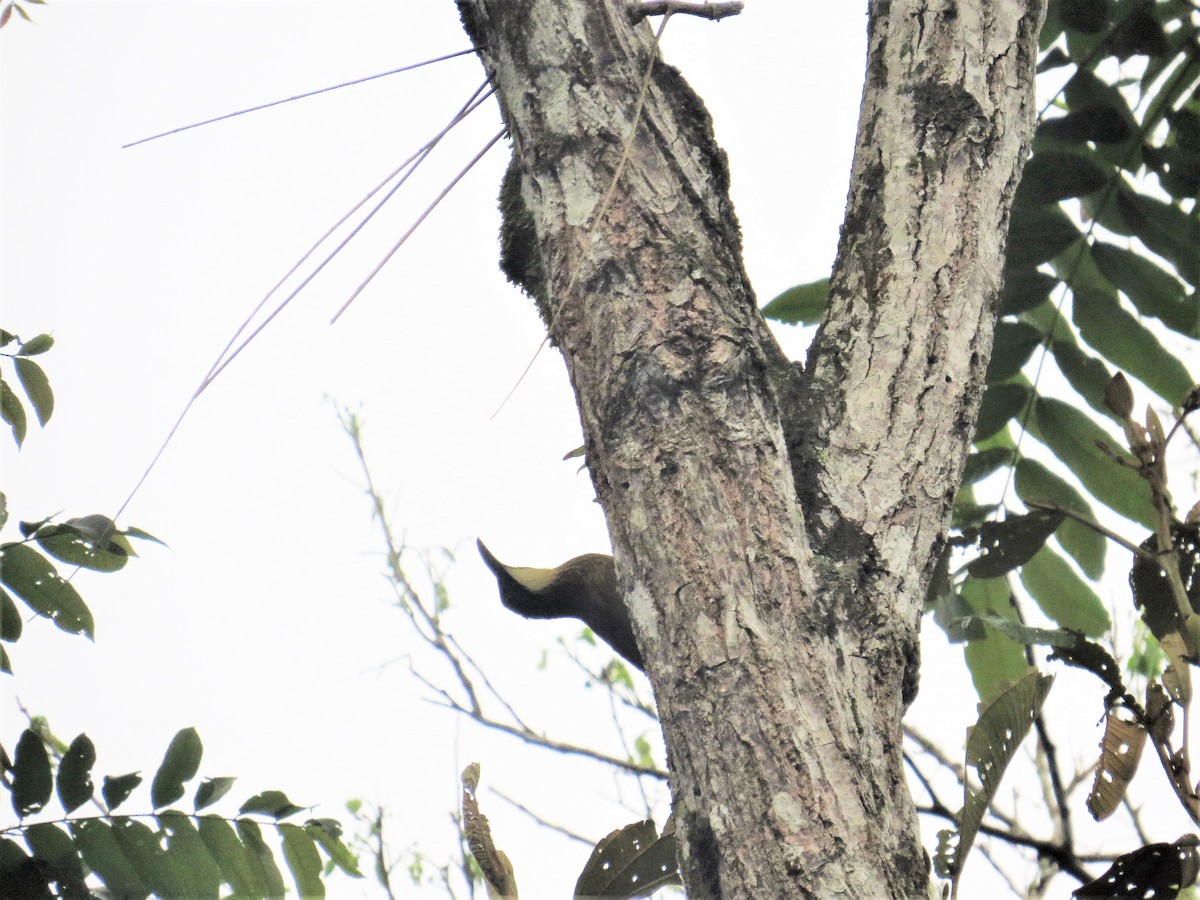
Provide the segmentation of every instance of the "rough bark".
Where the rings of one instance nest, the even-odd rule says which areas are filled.
[[[627,165],[604,216],[595,219],[632,128],[639,86],[655,50],[649,25],[632,26],[618,0],[457,0],[463,19],[496,88],[515,154],[504,199],[508,270],[534,294],[566,361],[583,423],[589,467],[609,525],[617,569],[663,722],[686,885],[689,897],[917,896],[928,889],[928,874],[901,762],[901,716],[915,689],[917,634],[925,584],[940,545],[969,442],[990,348],[1009,206],[1029,143],[1040,0],[871,2],[869,60],[850,197],[828,311],[803,374],[786,362],[760,315],[743,267],[724,156],[714,143],[708,113],[677,72],[657,62]]]

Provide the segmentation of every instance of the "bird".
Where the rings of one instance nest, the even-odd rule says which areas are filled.
[[[537,619],[572,617],[579,619],[624,659],[639,670],[645,672],[644,662],[637,645],[628,610],[617,588],[614,559],[608,555],[591,553],[578,556],[553,569],[509,566],[500,562],[478,538],[477,547],[482,558],[497,580],[501,601],[505,607],[526,618]]]

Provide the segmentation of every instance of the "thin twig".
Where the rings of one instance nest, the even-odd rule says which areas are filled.
[[[501,129],[454,177],[416,219],[410,227],[392,247],[331,318],[330,324],[335,323],[353,301],[360,295],[391,258],[404,244],[424,221],[461,180],[506,133],[506,129]]]
[[[668,779],[668,773],[653,767],[649,767],[615,757],[584,747],[560,741],[482,716],[476,716],[464,707],[452,701],[445,703],[429,700],[432,705],[439,706],[467,716],[487,728],[509,734],[527,743],[560,753],[580,756],[604,763],[635,775],[652,777],[664,781]]]
[[[490,792],[495,795],[533,820],[543,827],[558,833],[570,839],[591,847],[595,846],[596,842],[573,831],[562,825],[549,821],[520,802],[512,798],[495,788],[491,788]]]
[[[406,65],[399,68],[349,81],[251,107],[180,127],[144,138],[122,145],[121,149],[126,149],[178,133],[221,121],[339,89],[360,84],[390,75],[405,72],[464,55],[477,53],[476,48],[471,48],[415,63]]]
[[[418,169],[437,145],[454,127],[482,105],[494,92],[484,84],[480,86],[446,126],[411,156],[361,200],[315,243],[258,305],[239,329],[198,390],[203,391],[270,323],[362,230]],[[229,353],[229,347],[280,286],[297,271],[302,263],[314,252],[352,215],[393,178],[401,173],[400,178],[375,205],[322,260],[233,351]]]

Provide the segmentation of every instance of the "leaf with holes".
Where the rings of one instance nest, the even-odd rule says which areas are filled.
[[[91,639],[94,626],[91,613],[74,587],[62,578],[50,562],[35,550],[24,544],[7,544],[0,546],[0,580],[36,612],[51,619],[57,627],[70,633],[82,633]]]
[[[975,769],[980,786],[977,790],[968,782],[964,789],[964,806],[957,818],[960,827],[939,832],[934,864],[940,877],[957,879],[974,842],[986,811],[999,787],[1004,773],[1042,706],[1053,683],[1053,677],[1030,671],[1021,680],[1000,692],[991,700],[980,704],[980,714],[976,725],[968,730],[966,753],[967,765]]]
[[[94,744],[85,734],[81,734],[73,741],[61,760],[56,779],[58,795],[64,810],[69,813],[91,800],[94,793],[94,787],[91,777],[91,769],[96,759]]]
[[[11,802],[14,811],[19,819],[43,809],[51,797],[53,782],[50,759],[42,740],[33,730],[27,729],[21,734],[16,747],[11,772]]]
[[[1147,845],[1119,857],[1107,871],[1098,878],[1077,889],[1072,895],[1077,898],[1129,898],[1176,897],[1181,890],[1195,883],[1200,866],[1200,856],[1197,852],[1198,838],[1188,833],[1173,843],[1157,843]]]
[[[674,830],[669,828],[660,836],[652,820],[645,820],[613,831],[596,845],[576,884],[574,900],[601,898],[608,900],[620,900],[647,896],[659,887],[681,883],[676,858],[676,842]]]
[[[119,776],[104,776],[101,792],[107,809],[111,811],[120,806],[141,783],[143,779],[139,773],[135,772]]]
[[[1050,510],[1035,510],[1027,514],[1011,516],[1001,522],[987,522],[980,529],[980,556],[968,564],[967,570],[971,577],[985,579],[999,577],[1024,564],[1042,549],[1046,541],[1056,530],[1063,521],[1064,513]]]
[[[1160,641],[1183,629],[1184,621],[1165,569],[1158,562],[1138,556],[1134,559],[1129,578],[1134,602],[1151,633]],[[1173,546],[1178,558],[1179,573],[1193,611],[1200,612],[1200,524],[1175,522],[1171,528]],[[1157,537],[1152,534],[1139,546],[1150,554],[1158,554]]]
[[[1097,821],[1107,818],[1118,808],[1137,769],[1147,736],[1145,728],[1135,720],[1122,717],[1130,714],[1124,707],[1116,706],[1107,712],[1105,730],[1101,743],[1101,754],[1097,765],[1092,788],[1087,799],[1087,809]]]

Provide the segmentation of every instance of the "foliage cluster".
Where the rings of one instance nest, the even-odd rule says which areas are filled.
[[[0,898],[89,897],[99,884],[114,897],[217,897],[227,885],[238,898],[283,898],[285,890],[277,853],[302,897],[324,896],[324,879],[335,868],[360,878],[355,857],[341,840],[341,824],[330,818],[311,819],[300,825],[283,821],[304,811],[279,790],[259,792],[242,803],[234,817],[204,811],[230,793],[236,779],[228,776],[205,778],[195,787],[191,813],[174,808],[198,773],[204,748],[194,728],[181,729],[170,743],[149,785],[149,812],[115,814],[144,780],[138,772],[104,777],[98,794],[91,774],[98,756],[91,738],[81,733],[68,745],[56,738],[43,718],[34,717],[17,738],[12,755],[0,743],[0,782],[8,792],[17,823],[0,829]],[[137,527],[120,530],[106,515],[94,514],[60,521],[19,522],[20,540],[0,542],[0,640],[13,644],[25,628],[14,595],[35,614],[71,634],[94,635],[93,615],[71,581],[80,568],[105,573],[122,569],[134,552],[128,538],[158,541]],[[5,353],[40,424],[45,425],[54,410],[53,394],[43,369],[30,358],[50,350],[54,339],[43,333],[26,341],[0,330],[0,347],[17,347]],[[0,412],[19,448],[26,438],[28,415],[10,381],[0,378]],[[0,667],[12,678],[11,658],[0,644]],[[75,567],[71,576],[63,578],[52,560]],[[0,493],[0,529],[7,523],[7,503]],[[278,852],[265,841],[264,828],[279,838]],[[80,814],[88,803],[97,809],[96,815]],[[61,811],[49,811],[55,795]]]

